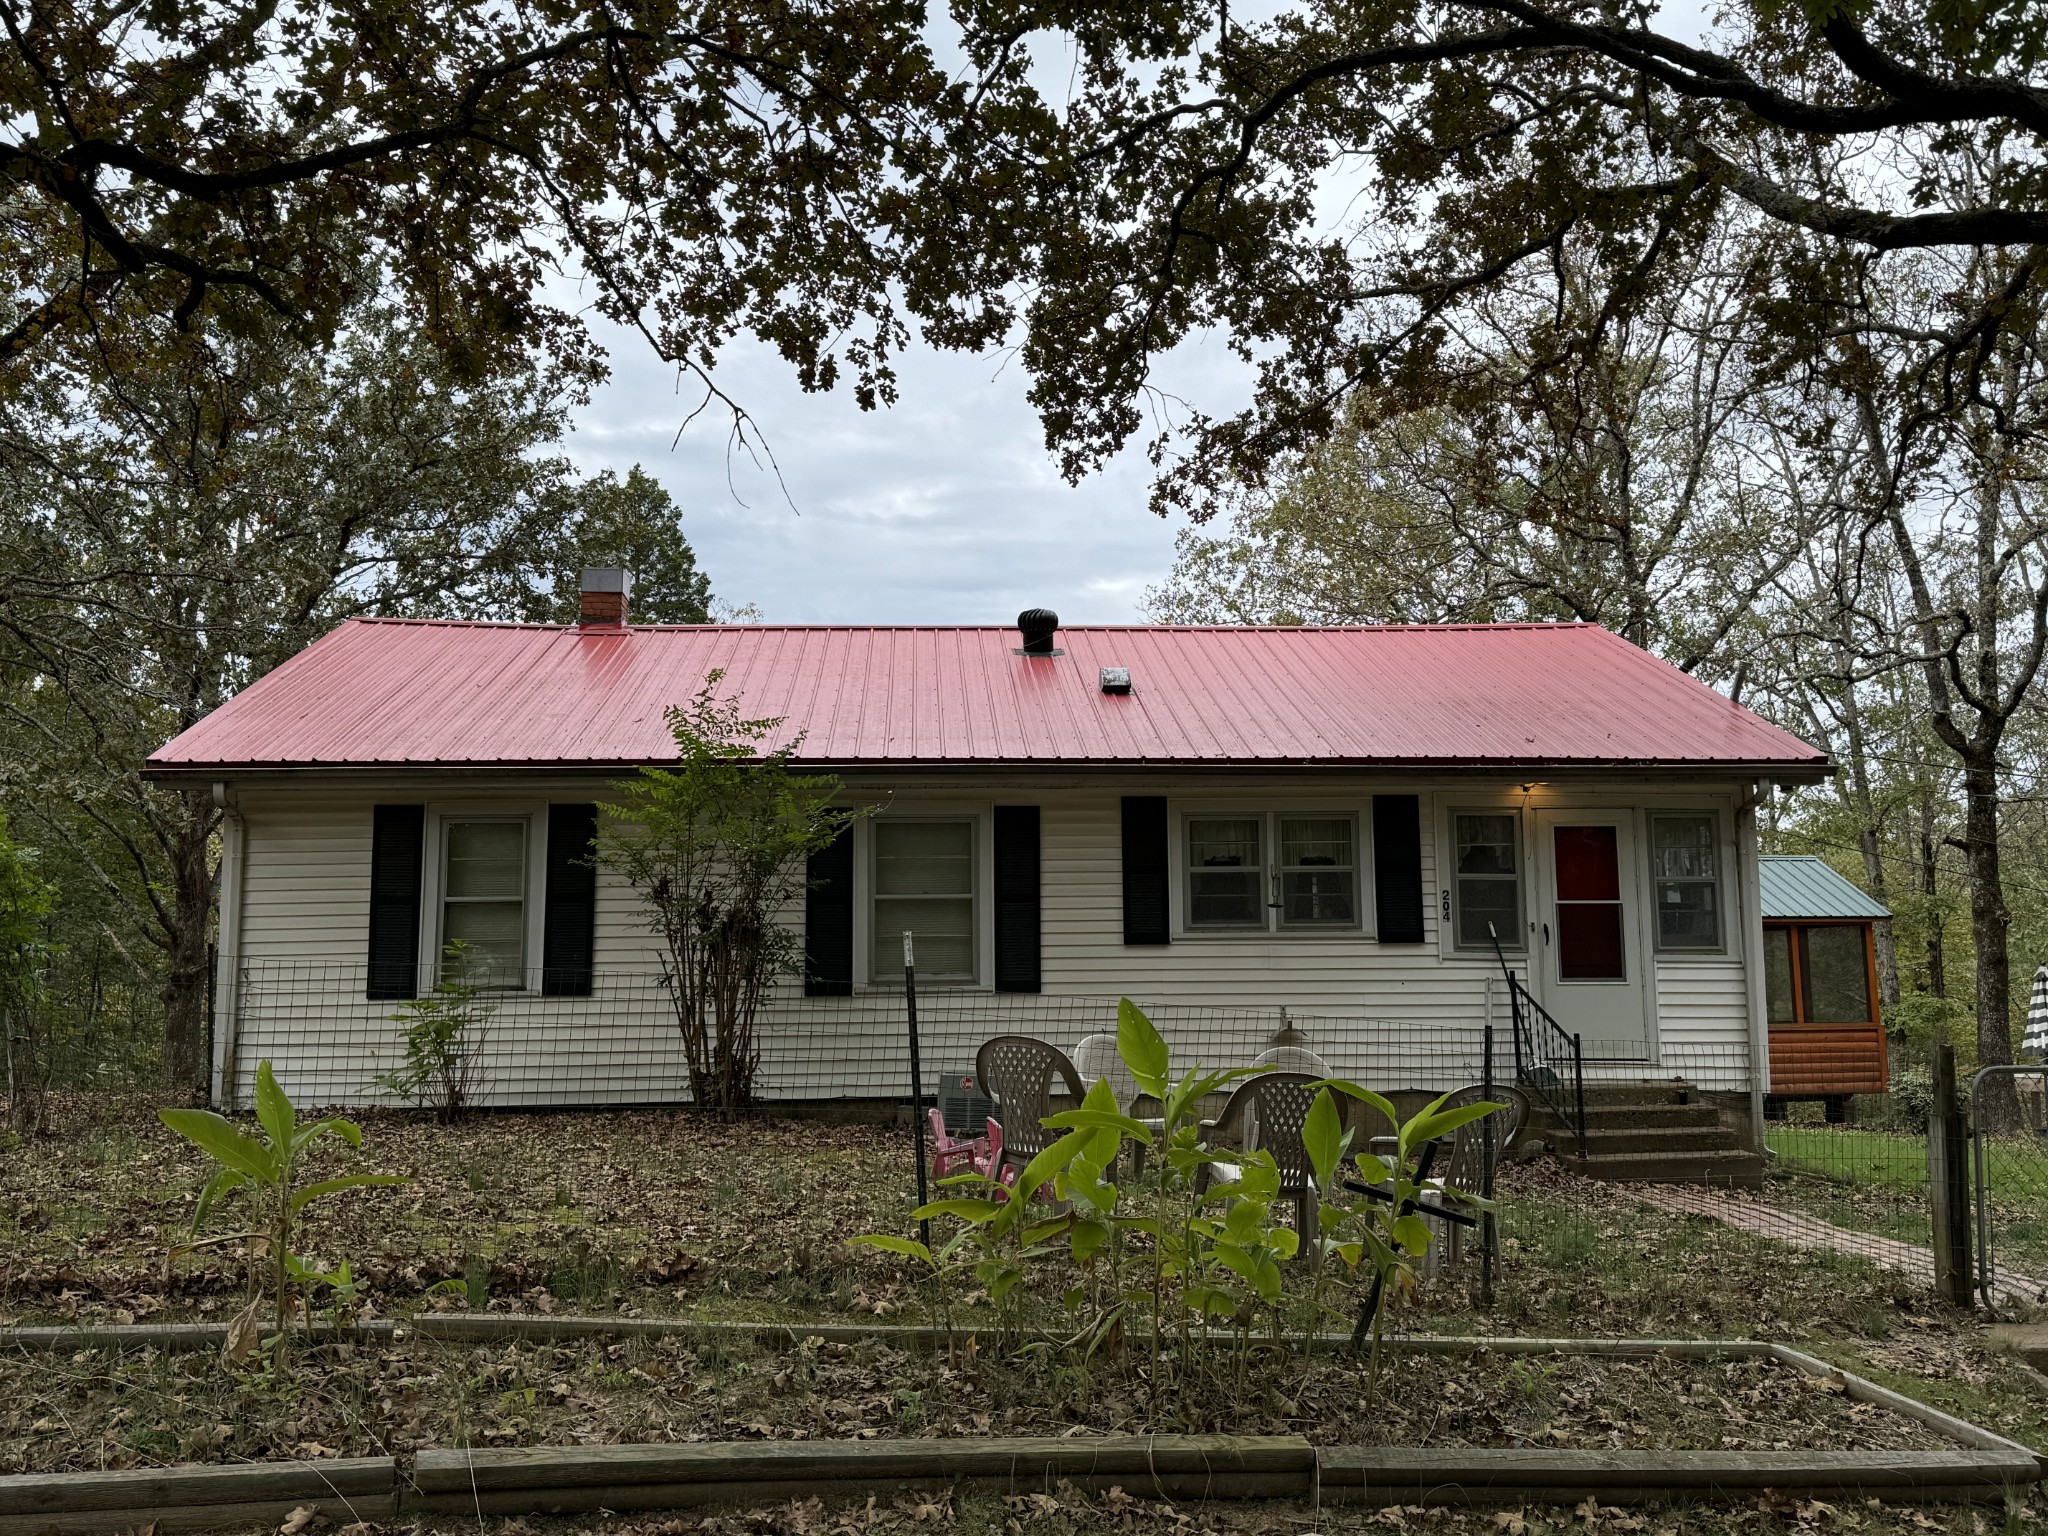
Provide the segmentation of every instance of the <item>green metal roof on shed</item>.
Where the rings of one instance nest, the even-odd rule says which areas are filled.
[[[1764,919],[1886,919],[1892,914],[1883,906],[1815,855],[1765,855],[1760,858],[1761,909]]]

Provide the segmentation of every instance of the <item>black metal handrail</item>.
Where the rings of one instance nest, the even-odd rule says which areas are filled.
[[[1512,1015],[1516,1085],[1537,1094],[1563,1124],[1574,1130],[1576,1156],[1587,1156],[1583,1054],[1580,1034],[1566,1032],[1531,994],[1508,965],[1493,924],[1487,926],[1497,960],[1507,981]],[[1569,1070],[1569,1085],[1565,1080],[1564,1071]]]

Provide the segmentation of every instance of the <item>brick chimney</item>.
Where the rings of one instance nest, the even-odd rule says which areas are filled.
[[[584,568],[581,575],[579,623],[583,627],[617,627],[626,624],[632,579],[631,572],[620,568]]]

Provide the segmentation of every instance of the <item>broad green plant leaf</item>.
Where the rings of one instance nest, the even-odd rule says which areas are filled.
[[[257,1117],[277,1154],[286,1155],[296,1151],[296,1115],[293,1105],[277,1082],[270,1061],[259,1061],[254,1094],[254,1105]]]
[[[293,1148],[295,1152],[328,1135],[333,1135],[357,1148],[362,1147],[363,1137],[360,1128],[355,1122],[341,1118],[329,1118],[308,1124],[298,1130]]]
[[[974,1224],[989,1222],[1002,1212],[1008,1202],[987,1198],[949,1198],[928,1203],[918,1208],[912,1213],[915,1220],[922,1221],[938,1216],[948,1216]]]
[[[1396,1218],[1389,1226],[1390,1235],[1411,1255],[1420,1256],[1426,1252],[1433,1238],[1433,1233],[1426,1220],[1419,1215],[1407,1214]]]
[[[862,1234],[847,1239],[849,1244],[873,1247],[880,1250],[916,1258],[928,1264],[934,1263],[932,1253],[926,1245],[914,1240],[887,1234]]]
[[[1346,1080],[1332,1078],[1321,1081],[1318,1086],[1334,1090],[1367,1105],[1384,1117],[1390,1127],[1399,1128],[1402,1122],[1400,1115],[1392,1102],[1383,1095]]]
[[[220,1162],[261,1183],[275,1183],[280,1171],[270,1148],[243,1133],[223,1117],[211,1111],[194,1109],[164,1109],[159,1112],[161,1121],[169,1128],[192,1142]]]
[[[1165,1102],[1168,1095],[1169,1050],[1166,1043],[1148,1017],[1128,997],[1119,1001],[1117,1039],[1119,1055],[1141,1089],[1153,1097]]]
[[[250,1181],[250,1175],[235,1167],[219,1168],[201,1192],[193,1217],[192,1226],[195,1234],[217,1202]]]
[[[1303,1124],[1302,1139],[1314,1171],[1318,1188],[1325,1191],[1333,1190],[1346,1148],[1346,1135],[1331,1091],[1326,1087],[1318,1091]]]
[[[1401,1129],[1401,1152],[1405,1157],[1429,1142],[1447,1135],[1460,1128],[1506,1108],[1504,1104],[1489,1102],[1478,1102],[1449,1110],[1439,1109],[1445,1099],[1439,1099]]]
[[[331,1194],[353,1188],[396,1185],[411,1182],[407,1177],[397,1175],[364,1173],[336,1177],[306,1185],[295,1192],[292,1201],[292,1209],[295,1214],[303,1209],[307,1204]]]

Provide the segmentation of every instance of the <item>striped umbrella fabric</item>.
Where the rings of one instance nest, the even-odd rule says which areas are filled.
[[[2043,964],[2035,972],[2024,1033],[2021,1044],[2022,1050],[2036,1060],[2048,1059],[2048,964]]]

